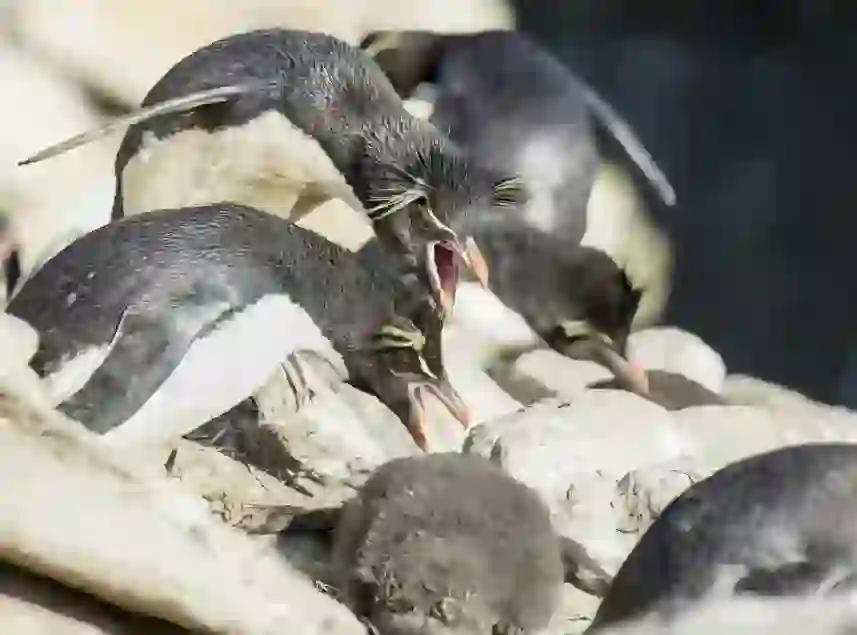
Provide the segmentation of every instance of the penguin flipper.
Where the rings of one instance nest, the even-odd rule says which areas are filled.
[[[227,311],[222,303],[214,305],[202,305],[186,309],[180,322],[167,318],[161,310],[146,308],[126,309],[121,318],[104,361],[95,371],[84,386],[57,407],[60,411],[83,424],[89,429],[100,434],[105,434],[120,426],[142,407],[179,365],[195,339],[208,328],[212,327]]]
[[[669,206],[674,206],[676,202],[676,194],[669,180],[646,149],[628,122],[608,103],[602,98],[590,87],[578,79],[585,100],[593,115],[596,122],[606,130],[613,139],[618,142],[627,155],[643,174],[653,187],[665,204]]]
[[[234,97],[259,90],[260,83],[230,85],[198,91],[141,108],[129,114],[117,117],[98,128],[83,132],[40,151],[28,158],[18,162],[18,166],[30,165],[54,157],[91,142],[121,128],[141,123],[158,116],[188,111],[201,106],[224,102]]]
[[[563,536],[559,537],[561,554],[565,575],[565,581],[585,592],[598,597],[604,597],[612,582],[612,578],[588,553],[583,545],[569,538]]]

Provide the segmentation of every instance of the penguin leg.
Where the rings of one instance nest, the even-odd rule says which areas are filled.
[[[83,424],[92,431],[104,434],[118,427],[142,407],[178,366],[193,342],[206,328],[210,328],[228,312],[223,303],[212,305],[182,306],[183,315],[180,321],[170,318],[164,311],[151,306],[129,308],[123,313],[104,362],[96,370],[83,387],[57,407],[60,411]]]
[[[565,581],[585,592],[600,598],[605,596],[612,582],[612,578],[588,553],[583,545],[569,538],[563,536],[559,537],[561,556],[565,573]]]

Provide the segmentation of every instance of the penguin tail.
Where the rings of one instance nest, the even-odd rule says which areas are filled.
[[[141,123],[158,116],[188,111],[201,106],[223,102],[240,95],[259,90],[259,83],[251,84],[236,84],[198,91],[141,108],[129,114],[117,117],[98,128],[83,132],[40,151],[28,158],[18,162],[18,166],[30,165],[59,155],[89,143],[121,128]]]
[[[621,146],[630,158],[652,185],[666,205],[674,206],[676,202],[676,194],[669,180],[646,149],[628,122],[608,103],[602,98],[590,87],[580,80],[580,84],[586,104],[592,112],[595,118]]]

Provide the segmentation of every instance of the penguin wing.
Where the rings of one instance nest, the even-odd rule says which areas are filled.
[[[30,157],[18,162],[18,166],[33,164],[59,155],[98,139],[120,128],[138,124],[158,116],[189,111],[200,106],[224,102],[247,93],[258,91],[264,84],[260,82],[230,85],[198,91],[141,108],[131,113],[114,118],[99,128],[86,131],[39,151]]]
[[[194,341],[231,313],[230,307],[224,303],[181,307],[181,320],[166,315],[164,309],[153,306],[129,308],[124,311],[103,362],[80,389],[59,405],[58,409],[96,433],[104,434],[120,426],[142,407],[178,366]]]
[[[674,206],[676,202],[676,194],[668,179],[651,156],[633,130],[631,126],[619,113],[590,87],[581,80],[577,78],[585,101],[591,112],[595,123],[611,138],[617,142],[625,153],[646,178],[666,205]]]

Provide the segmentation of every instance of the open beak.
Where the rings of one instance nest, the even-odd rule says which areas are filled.
[[[424,451],[428,451],[428,444],[425,432],[425,417],[424,394],[429,393],[434,395],[465,428],[469,427],[472,419],[470,412],[460,396],[446,379],[438,379],[413,376],[407,377],[398,375],[407,381],[409,409],[406,425],[416,444]]]
[[[459,279],[459,273],[462,267],[469,269],[474,275],[483,287],[487,287],[488,279],[488,266],[481,252],[472,237],[468,237],[463,244],[457,239],[430,242],[427,247],[428,276],[433,291],[445,313],[450,314],[454,306],[456,291]]]

